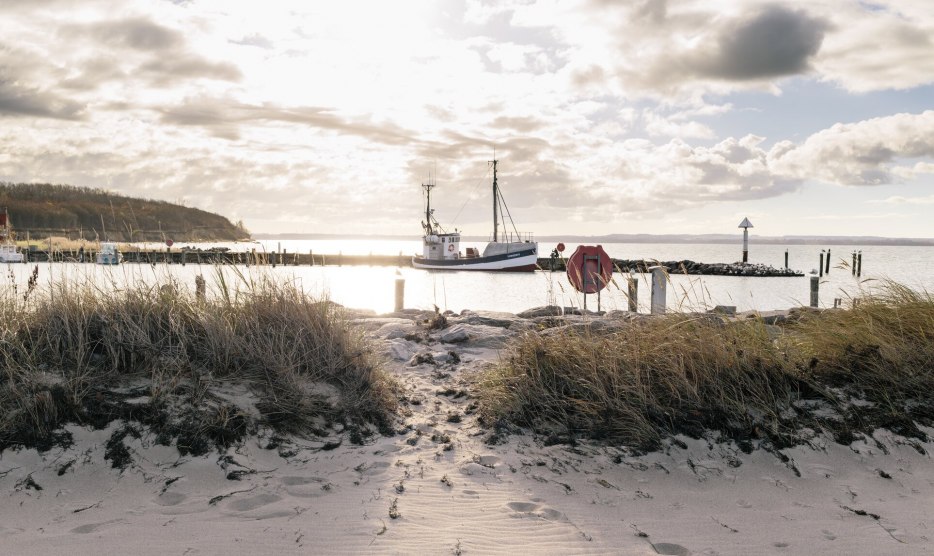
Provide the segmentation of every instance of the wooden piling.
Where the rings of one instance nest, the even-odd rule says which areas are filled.
[[[628,282],[628,305],[629,311],[634,313],[638,312],[638,282],[633,273],[629,275]]]

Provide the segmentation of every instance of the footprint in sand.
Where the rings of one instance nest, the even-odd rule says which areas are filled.
[[[187,495],[177,492],[165,492],[156,497],[155,502],[161,506],[175,506],[187,499]]]
[[[361,464],[354,469],[362,476],[375,476],[383,473],[390,467],[390,463],[382,461],[378,461],[370,464]]]
[[[310,498],[323,496],[333,491],[334,486],[323,478],[315,477],[288,476],[282,478],[281,481],[289,495],[297,497],[306,497]]]
[[[738,500],[737,499],[736,505],[742,508],[747,509],[754,507],[753,506],[753,505],[747,501],[742,499]]]
[[[545,507],[544,508],[540,505],[532,502],[510,502],[506,504],[509,509],[522,515],[522,517],[535,517],[551,521],[556,521],[567,522],[568,520],[562,512],[551,508]]]
[[[250,511],[281,500],[281,496],[265,493],[259,495],[243,499],[235,500],[228,505],[230,509],[243,512]]]
[[[488,456],[473,456],[473,462],[486,468],[491,469],[495,468],[500,461],[499,456],[486,455]]]
[[[652,546],[655,551],[660,555],[673,556],[687,556],[691,553],[688,549],[680,545],[672,543],[653,543]]]
[[[834,540],[838,537],[831,532],[831,531],[824,529],[822,533],[825,539],[832,541]]]
[[[479,492],[472,490],[463,490],[461,493],[467,497],[474,499],[478,499],[481,497],[480,496]]]
[[[80,526],[74,528],[70,530],[71,533],[80,534],[86,534],[94,532],[106,526],[123,521],[123,520],[118,519],[97,523],[93,523]]]
[[[539,508],[540,506],[537,504],[529,502],[509,502],[506,506],[514,511],[519,512],[525,513],[529,513],[533,512]]]

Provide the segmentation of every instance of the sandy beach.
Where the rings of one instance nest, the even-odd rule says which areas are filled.
[[[326,438],[281,437],[263,431],[225,452],[182,457],[175,447],[161,446],[149,434],[123,437],[132,461],[121,471],[104,458],[119,421],[100,431],[72,425],[73,445],[39,453],[35,449],[5,450],[0,457],[0,552],[7,554],[627,554],[703,555],[762,554],[934,554],[934,470],[929,453],[934,446],[881,431],[845,446],[817,433],[803,446],[777,451],[759,448],[745,454],[736,444],[677,436],[666,441],[662,450],[641,454],[624,447],[583,441],[556,444],[513,427],[495,431],[478,424],[470,384],[476,372],[497,362],[507,340],[535,322],[506,313],[474,312],[448,316],[448,328],[429,332],[422,323],[431,313],[409,312],[356,318],[389,369],[405,386],[402,414],[393,436],[374,435],[358,446],[338,427]],[[251,405],[249,392],[218,383],[217,390],[244,407]],[[586,317],[566,317],[571,324]]]

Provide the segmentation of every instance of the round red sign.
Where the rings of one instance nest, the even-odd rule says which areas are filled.
[[[165,243],[167,247],[171,247],[174,243],[173,240],[169,239],[168,238],[165,242]]]
[[[567,262],[567,275],[570,282],[578,291],[586,294],[595,293],[603,289],[609,283],[612,278],[613,265],[612,260],[600,245],[594,246],[583,246],[578,246]]]
[[[560,253],[564,252],[565,248],[565,244],[562,242],[563,243],[558,243],[556,247],[557,251]]]

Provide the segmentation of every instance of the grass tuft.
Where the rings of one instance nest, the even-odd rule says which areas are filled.
[[[101,428],[117,418],[150,426],[162,443],[176,442],[180,451],[198,454],[234,443],[258,425],[267,425],[281,432],[313,433],[338,421],[367,436],[371,424],[386,430],[395,405],[394,381],[381,369],[362,338],[348,324],[341,308],[330,302],[311,299],[294,285],[263,278],[230,283],[218,275],[218,294],[203,300],[170,280],[121,288],[61,281],[25,297],[9,287],[0,296],[0,451],[14,445],[45,447],[62,442],[62,424],[75,423]]]
[[[806,440],[798,433],[806,427],[828,430],[843,439],[884,426],[906,436],[925,437],[914,423],[934,423],[934,301],[931,296],[889,283],[878,292],[860,299],[856,309],[845,311],[803,312],[780,327],[766,324],[762,319],[735,320],[713,315],[671,315],[636,319],[622,327],[599,333],[596,327],[528,332],[513,342],[502,363],[481,376],[478,394],[482,419],[489,424],[518,424],[555,438],[590,437],[647,449],[657,448],[663,439],[677,433],[697,437],[712,429],[743,443],[764,438],[781,447]],[[807,408],[836,410],[840,419],[825,418]]]

